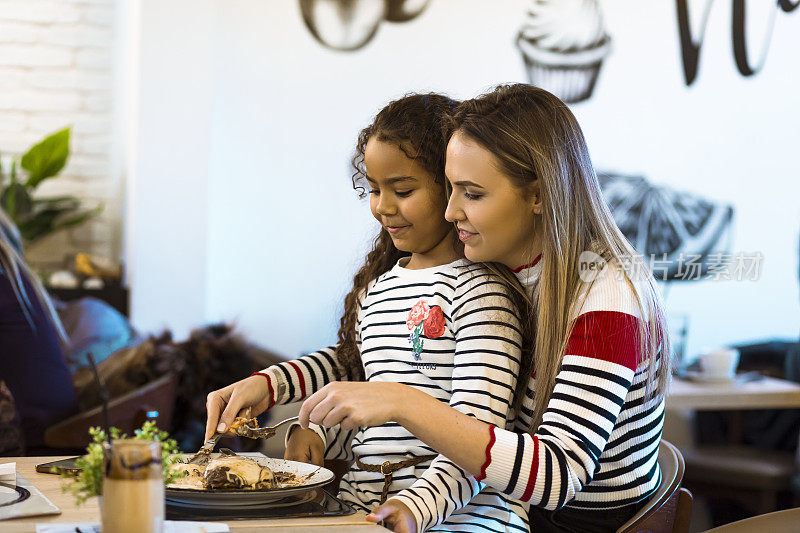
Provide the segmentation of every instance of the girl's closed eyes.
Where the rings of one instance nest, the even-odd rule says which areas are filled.
[[[393,191],[394,195],[399,196],[397,197],[405,198],[409,196],[413,193],[414,189],[411,189],[402,191],[396,190]],[[374,195],[380,195],[380,189],[376,188],[372,188],[369,192],[369,194]]]

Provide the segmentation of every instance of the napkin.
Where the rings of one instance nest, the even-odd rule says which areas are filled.
[[[228,524],[213,522],[175,521],[164,521],[164,533],[222,533],[229,532]],[[101,533],[100,523],[96,522],[81,522],[77,523],[58,523],[36,524],[36,533],[74,533],[77,531],[84,533]]]
[[[0,483],[5,483],[14,486],[16,485],[16,463],[14,462],[8,463],[0,464]]]

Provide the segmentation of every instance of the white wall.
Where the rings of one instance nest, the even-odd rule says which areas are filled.
[[[513,40],[525,14],[525,1],[435,0],[418,19],[401,25],[383,24],[374,40],[359,52],[341,53],[322,48],[305,29],[296,2],[252,0],[189,2],[161,1],[142,25],[141,120],[139,166],[135,179],[137,189],[164,192],[160,199],[137,204],[135,241],[134,320],[139,326],[170,325],[181,331],[204,320],[235,319],[250,337],[289,356],[333,342],[342,298],[368,237],[376,231],[366,206],[349,187],[349,160],[357,133],[385,102],[409,90],[438,90],[459,97],[470,97],[498,82],[527,80]],[[667,302],[671,312],[690,314],[689,353],[706,346],[775,336],[796,337],[800,323],[796,274],[800,163],[792,151],[797,139],[800,12],[778,15],[766,68],[755,77],[743,78],[734,69],[730,40],[730,6],[724,1],[715,4],[703,46],[699,77],[691,88],[683,85],[674,2],[605,1],[603,5],[615,47],[605,63],[593,99],[572,107],[584,129],[597,168],[642,174],[655,181],[735,205],[736,213],[734,251],[762,251],[766,261],[758,282],[699,282],[673,286]],[[157,69],[147,67],[148,57],[170,62]]]
[[[763,272],[759,282],[712,281],[671,284],[667,301],[670,312],[689,314],[689,356],[706,347],[778,336],[797,339],[800,328],[798,273],[798,233],[800,222],[800,160],[795,156],[800,115],[800,92],[796,91],[800,75],[800,10],[776,16],[772,42],[764,69],[754,77],[744,78],[735,69],[731,41],[731,2],[714,2],[702,50],[697,80],[688,88],[684,85],[673,2],[605,2],[608,26],[616,41],[613,54],[607,59],[594,98],[573,108],[586,134],[596,168],[644,174],[651,180],[734,205],[734,251],[764,253]],[[769,2],[749,2],[751,57],[759,57]],[[694,22],[699,22],[700,10],[693,10]]]
[[[266,2],[237,0],[219,14],[215,46],[217,89],[215,93],[213,159],[209,229],[208,318],[221,319],[237,316],[242,327],[260,341],[289,356],[334,342],[342,301],[365,250],[365,243],[377,231],[366,201],[360,201],[350,185],[350,159],[358,132],[387,101],[411,90],[438,90],[465,97],[509,76],[519,77],[520,69],[511,39],[519,20],[502,9],[486,11],[480,2],[460,2],[456,12],[450,2],[434,1],[429,10],[414,22],[399,25],[383,24],[373,42],[356,53],[333,52],[316,43],[305,28],[296,2]],[[476,19],[504,38],[475,39]],[[484,54],[487,41],[498,52],[496,57]]]
[[[179,337],[206,319],[206,274],[209,255],[207,236],[209,208],[209,158],[211,143],[211,106],[214,83],[211,66],[214,1],[208,0],[143,0],[132,11],[138,15],[131,38],[139,46],[132,56],[139,59],[136,68],[139,78],[132,100],[137,108],[137,119],[132,142],[135,150],[128,165],[131,171],[127,202],[126,261],[129,267],[128,278],[131,288],[131,313],[135,326],[146,333],[168,327]]]

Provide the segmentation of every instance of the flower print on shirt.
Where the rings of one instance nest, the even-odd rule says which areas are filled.
[[[444,334],[446,328],[444,314],[439,306],[431,306],[428,314],[424,321],[424,325],[423,330],[424,334],[427,338],[434,339],[439,337]]]
[[[412,354],[415,360],[419,360],[424,346],[422,335],[432,339],[437,338],[444,334],[446,328],[445,323],[444,315],[440,306],[429,306],[422,300],[420,300],[410,309],[406,323],[411,333],[409,337],[409,342],[412,346]]]

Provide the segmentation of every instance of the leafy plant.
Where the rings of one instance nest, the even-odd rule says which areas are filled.
[[[65,166],[69,157],[71,128],[65,128],[48,136],[28,150],[19,160],[12,160],[8,180],[0,164],[0,205],[8,214],[18,227],[24,241],[30,243],[63,228],[78,226],[102,211],[102,205],[94,209],[82,210],[80,201],[72,196],[34,197],[34,191],[43,182],[56,176]],[[21,179],[19,168],[24,171],[25,179]]]
[[[97,426],[89,429],[92,441],[87,447],[87,453],[76,460],[76,466],[82,470],[77,474],[65,472],[60,475],[67,479],[71,482],[63,487],[63,491],[72,493],[76,499],[76,505],[80,505],[93,496],[102,495],[104,445],[107,440],[106,432]],[[167,432],[159,430],[154,421],[146,421],[142,427],[134,432],[134,439],[151,440],[161,442],[164,483],[168,484],[185,474],[173,471],[172,466],[182,460],[175,440],[170,438]],[[109,429],[112,439],[128,438],[117,428],[113,427]]]

